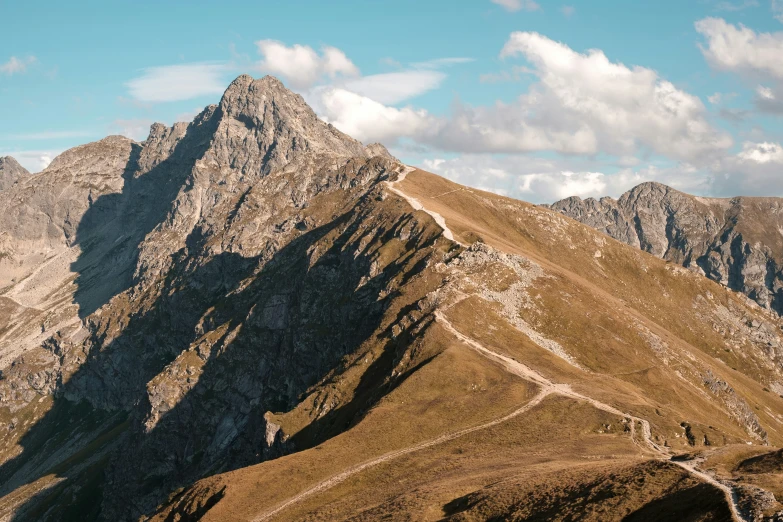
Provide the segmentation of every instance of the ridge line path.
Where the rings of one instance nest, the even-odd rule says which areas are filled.
[[[530,368],[518,362],[487,349],[471,339],[458,332],[439,312],[435,312],[435,316],[455,335],[485,356],[500,362],[510,371],[524,378],[543,386],[550,386],[551,393],[557,393],[579,400],[585,401],[597,408],[631,420],[631,437],[635,444],[635,422],[639,422],[642,427],[642,435],[645,442],[660,458],[674,463],[700,479],[722,490],[726,497],[734,522],[746,522],[744,518],[740,515],[737,503],[737,496],[733,488],[697,469],[694,465],[681,461],[673,461],[668,451],[661,447],[652,440],[650,424],[647,420],[628,415],[610,406],[572,391],[567,384],[554,384]],[[442,215],[427,209],[416,199],[409,196],[393,186],[404,180],[406,176],[418,168],[406,165],[395,181],[386,183],[389,190],[402,197],[416,210],[421,210],[430,215],[443,230],[443,236],[466,248],[468,246],[455,239],[452,232],[448,227]],[[461,190],[457,189],[438,195],[437,197]]]
[[[533,369],[509,357],[496,353],[458,331],[440,312],[436,311],[434,315],[436,320],[458,339],[485,357],[500,364],[509,372],[538,385],[541,389],[532,399],[516,410],[504,416],[480,425],[445,434],[437,438],[394,451],[353,466],[320,482],[296,495],[275,508],[256,517],[252,522],[260,522],[270,519],[289,507],[309,497],[327,490],[343,482],[352,476],[365,470],[402,456],[450,441],[468,434],[500,424],[530,410],[550,394],[560,395],[588,403],[598,409],[631,420],[631,440],[638,445],[635,439],[635,423],[640,423],[642,427],[642,438],[651,451],[661,460],[667,461],[679,466],[696,477],[718,488],[724,492],[734,522],[747,522],[739,514],[733,489],[691,465],[681,461],[672,461],[670,453],[653,441],[649,421],[627,414],[609,405],[574,391],[568,384],[554,383]],[[416,169],[407,165],[394,182],[385,181],[388,189],[404,199],[416,210],[421,210],[430,215],[443,230],[444,237],[465,246],[456,240],[440,214],[426,209],[420,202],[393,186],[405,179],[406,175]]]
[[[464,247],[469,246],[456,239],[453,233],[448,227],[443,216],[436,212],[426,209],[417,199],[409,196],[394,186],[404,180],[408,173],[418,170],[415,167],[405,166],[405,169],[399,173],[396,181],[385,181],[388,190],[401,197],[415,210],[420,210],[431,216],[443,231],[443,236],[447,239]]]
[[[539,386],[540,390],[532,399],[519,408],[504,416],[482,424],[443,435],[434,439],[387,453],[381,456],[353,466],[320,482],[296,495],[275,508],[255,518],[253,522],[260,522],[270,519],[289,507],[309,497],[327,490],[343,482],[352,476],[365,470],[405,455],[444,443],[474,432],[498,425],[526,412],[541,403],[543,399],[552,394],[560,395],[588,403],[600,410],[631,420],[631,437],[635,444],[634,431],[635,422],[642,424],[642,436],[644,441],[659,458],[676,464],[700,479],[722,490],[725,494],[734,522],[745,522],[738,512],[735,495],[731,488],[684,462],[671,461],[669,453],[652,440],[649,421],[624,413],[609,405],[574,391],[566,384],[553,383],[531,368],[513,359],[492,351],[458,331],[441,313],[436,311],[434,314],[437,321],[458,339],[485,357],[502,365],[505,370]]]

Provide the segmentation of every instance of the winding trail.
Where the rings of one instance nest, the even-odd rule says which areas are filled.
[[[442,215],[436,212],[427,209],[417,199],[409,196],[394,186],[404,180],[408,173],[416,170],[414,167],[406,166],[406,168],[400,173],[395,181],[386,181],[387,189],[406,200],[411,207],[415,210],[420,210],[431,216],[442,230],[445,238],[466,248],[468,246],[456,239],[453,233],[448,227]]]
[[[399,457],[459,438],[474,432],[492,427],[507,421],[529,410],[539,404],[552,391],[543,389],[539,393],[521,407],[506,415],[486,423],[443,435],[435,439],[388,453],[374,459],[352,466],[340,473],[331,477],[300,493],[274,509],[255,518],[253,522],[260,522],[268,519],[278,514],[285,509],[313,495],[327,490],[343,482],[352,476],[367,469]]]
[[[553,383],[531,368],[515,360],[492,351],[459,332],[440,312],[435,312],[435,317],[448,331],[486,357],[501,363],[506,370],[534,383],[542,387],[542,392],[557,394],[588,403],[600,410],[617,415],[630,420],[631,424],[631,437],[635,444],[635,423],[639,422],[642,427],[642,437],[645,444],[659,459],[668,461],[684,469],[694,476],[718,488],[723,491],[735,522],[746,522],[739,512],[736,495],[732,488],[698,469],[688,462],[671,460],[670,453],[652,440],[651,427],[647,420],[624,413],[609,405],[592,398],[573,391],[569,385]]]
[[[647,420],[625,413],[612,406],[572,390],[567,383],[554,383],[530,367],[511,358],[493,351],[458,331],[440,311],[435,311],[434,315],[437,322],[458,339],[485,357],[500,364],[507,371],[539,386],[540,390],[531,400],[507,415],[479,425],[443,435],[437,438],[412,446],[387,453],[378,457],[353,466],[320,482],[289,499],[275,508],[256,517],[252,522],[262,522],[279,514],[284,510],[314,495],[325,491],[345,481],[355,474],[397,458],[453,440],[471,433],[498,425],[526,412],[542,402],[551,393],[587,403],[598,409],[626,419],[630,424],[630,439],[644,452],[653,454],[657,459],[667,461],[679,466],[695,477],[718,488],[724,492],[734,522],[747,522],[739,513],[736,495],[732,488],[700,470],[688,462],[671,460],[671,455],[667,449],[662,447],[652,440],[651,427]],[[421,210],[430,215],[443,230],[444,237],[455,242],[453,234],[440,214],[427,210],[418,200],[407,195],[394,186],[405,178],[407,174],[415,169],[407,166],[394,182],[386,182],[389,190],[403,198],[416,210]],[[642,442],[637,441],[636,432],[636,423],[640,424]]]
[[[661,460],[669,461],[681,467],[698,478],[724,491],[734,522],[745,522],[738,512],[735,495],[731,488],[685,462],[671,461],[669,453],[663,448],[652,440],[650,424],[647,420],[624,413],[612,406],[574,391],[566,384],[552,382],[533,369],[511,358],[492,351],[461,333],[439,312],[434,313],[436,320],[458,339],[485,357],[502,365],[507,371],[539,386],[540,390],[532,399],[519,408],[504,416],[482,424],[447,434],[419,444],[387,453],[381,456],[353,466],[305,490],[273,509],[255,518],[253,522],[262,522],[279,514],[284,510],[314,495],[325,491],[345,481],[355,474],[397,458],[453,440],[471,433],[498,425],[526,412],[541,403],[543,399],[552,394],[559,395],[585,402],[600,410],[628,419],[631,423],[631,438],[636,444],[635,425],[638,421],[642,427],[641,433],[645,446],[639,446],[643,450],[651,451]]]

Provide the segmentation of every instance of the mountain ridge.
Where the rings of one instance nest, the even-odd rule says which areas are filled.
[[[190,123],[155,124],[143,143],[114,137],[70,150],[37,176],[0,193],[8,210],[0,223],[0,423],[0,516],[13,520],[255,519],[275,511],[279,519],[372,517],[454,519],[573,514],[588,505],[596,520],[618,513],[677,512],[684,497],[695,516],[716,520],[783,509],[779,504],[753,500],[783,493],[763,468],[749,478],[726,468],[718,481],[703,474],[700,458],[724,461],[764,455],[783,444],[783,344],[779,318],[712,281],[620,243],[546,208],[468,188],[398,162],[380,145],[365,146],[323,122],[277,79],[239,76],[218,104],[209,106]],[[590,496],[597,480],[605,494]],[[734,496],[746,503],[739,516]],[[764,495],[750,488],[763,482]]]
[[[780,212],[783,205],[781,198],[747,197],[741,196],[723,199],[692,196],[662,184],[652,182],[639,185],[621,195],[617,200],[605,197],[600,199],[571,197],[554,203],[547,207],[599,230],[618,240],[694,270],[735,290],[742,292],[762,306],[783,313],[783,233],[783,219]]]
[[[25,168],[20,165],[16,159],[10,156],[6,156],[4,157],[0,157],[0,191],[6,190],[8,189],[21,178],[30,174]]]

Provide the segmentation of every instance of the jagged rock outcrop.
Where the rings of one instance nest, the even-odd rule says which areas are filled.
[[[10,156],[3,157],[0,157],[0,191],[6,190],[12,186],[18,180],[24,176],[29,175],[29,172],[16,161],[16,159]]]
[[[736,197],[729,199],[705,198],[692,196],[655,182],[640,184],[615,200],[606,196],[602,199],[571,197],[548,206],[554,210],[588,225],[616,239],[657,256],[700,272],[710,278],[746,295],[764,307],[783,314],[783,198]]]
[[[102,459],[102,518],[133,519],[155,507],[167,492],[213,472],[246,465],[289,452],[292,444],[265,412],[290,408],[345,356],[378,341],[387,308],[397,299],[394,283],[416,264],[399,263],[398,255],[422,261],[433,253],[430,248],[379,257],[377,250],[395,228],[406,227],[409,244],[431,241],[433,232],[403,214],[379,213],[380,183],[404,168],[379,144],[366,147],[318,118],[305,102],[274,78],[241,76],[229,86],[219,105],[209,106],[189,124],[153,125],[143,144],[115,136],[64,152],[46,170],[2,194],[8,209],[0,219],[0,229],[11,252],[6,261],[17,271],[9,277],[7,324],[17,326],[10,334],[0,329],[1,354],[10,362],[0,378],[0,404],[8,408],[6,451],[12,452],[0,469],[0,480],[9,491],[77,451],[84,442],[127,425],[113,444],[122,444],[122,452],[107,446]],[[51,445],[52,424],[64,415],[81,420],[59,435],[72,444]],[[84,486],[77,468],[61,496],[73,495]],[[40,270],[42,261],[59,259],[58,270]],[[48,413],[37,407],[41,401],[54,401]],[[23,313],[31,316],[27,326],[17,323]],[[47,280],[34,282],[39,272]]]

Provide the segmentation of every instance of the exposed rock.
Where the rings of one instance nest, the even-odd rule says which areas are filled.
[[[10,360],[0,379],[0,404],[17,413],[12,437],[4,441],[10,453],[18,440],[22,454],[7,454],[0,470],[0,481],[9,490],[34,478],[125,418],[128,424],[121,436],[123,451],[105,450],[102,518],[123,519],[152,510],[170,490],[212,473],[275,458],[292,450],[287,437],[265,412],[290,409],[346,355],[382,338],[384,314],[396,298],[394,284],[421,261],[434,254],[433,231],[405,213],[383,211],[382,182],[403,168],[380,144],[367,147],[320,120],[302,99],[273,78],[239,77],[229,86],[219,105],[209,106],[189,124],[153,125],[143,144],[115,136],[64,152],[44,171],[0,194],[0,233],[13,253],[6,261],[17,270],[7,293],[15,328],[8,334],[0,324],[0,354]],[[386,242],[387,228],[406,230],[409,245],[426,244],[415,251],[381,256],[377,250]],[[53,423],[64,414],[78,420],[64,437],[75,442],[73,447],[47,447]],[[74,467],[63,498],[83,488]],[[39,272],[48,276],[33,296],[26,286]],[[61,271],[39,269],[43,262],[64,257]],[[55,401],[49,412],[35,408],[39,400]],[[17,428],[21,413],[28,418],[27,433]],[[25,313],[36,319],[23,324],[16,318]]]
[[[665,259],[702,273],[734,290],[743,292],[763,307],[783,314],[783,203],[783,199],[742,197],[723,199],[694,197],[658,183],[648,181],[623,194],[618,200],[606,197],[600,199],[571,197],[552,204],[550,208],[599,230],[614,238]]]
[[[24,176],[29,175],[29,172],[23,167],[11,156],[6,156],[4,157],[0,157],[0,191],[6,190]]]

